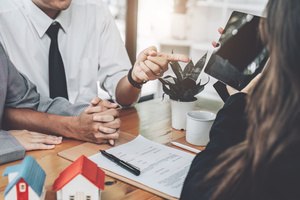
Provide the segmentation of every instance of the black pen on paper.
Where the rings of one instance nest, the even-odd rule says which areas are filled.
[[[137,176],[141,175],[139,174],[141,173],[139,168],[127,162],[122,160],[111,154],[106,152],[105,150],[99,150],[103,156],[107,158],[113,162],[117,164],[121,167],[128,171]]]

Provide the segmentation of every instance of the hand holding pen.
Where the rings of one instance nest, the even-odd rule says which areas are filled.
[[[100,123],[98,128],[99,134],[97,134],[93,135],[97,138],[99,137],[103,138],[103,134],[106,134],[107,138],[109,138],[109,134],[119,135],[119,130],[121,122],[119,118],[119,113],[117,109],[119,108],[119,105],[115,103],[112,103],[106,100],[102,100],[98,96],[91,101],[91,105],[89,106],[87,110],[92,114],[93,114],[93,120]],[[108,141],[110,145],[114,145],[114,139],[108,139]]]

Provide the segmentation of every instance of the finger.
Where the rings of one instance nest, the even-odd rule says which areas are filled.
[[[101,98],[97,97],[96,97],[92,99],[90,103],[91,103],[92,106],[95,106],[99,104],[102,100]]]
[[[141,84],[144,82],[143,77],[144,79],[143,75],[144,73],[141,68],[140,63],[141,62],[136,62],[131,73],[132,79],[138,83],[142,83]]]
[[[48,135],[36,132],[28,131],[28,133],[29,133],[31,137],[30,138],[31,141],[34,141],[39,140],[36,142],[41,142],[45,141],[46,144],[48,140],[50,143],[48,144],[58,144],[62,142],[62,138],[60,135],[59,137],[52,135]]]
[[[63,138],[61,136],[49,135],[37,132],[32,131],[28,131],[28,132],[32,137],[33,138],[42,138],[46,137],[59,138]]]
[[[33,143],[29,145],[29,149],[27,150],[46,150],[55,148],[55,145],[49,145],[41,143]]]
[[[55,141],[62,141],[62,137],[58,137],[50,135],[31,135],[30,140],[43,140],[47,138],[47,139]]]
[[[95,138],[108,140],[112,139],[114,140],[119,138],[119,133],[118,131],[112,134],[107,134],[99,132],[94,134],[94,136]]]
[[[115,118],[117,118],[119,115],[119,111],[116,109],[109,109],[107,110],[102,112],[101,114],[104,115],[111,115]],[[96,115],[98,115],[97,113]],[[100,116],[100,113],[99,114]]]
[[[96,122],[110,122],[114,120],[115,118],[115,117],[111,115],[107,115],[95,114],[93,117],[93,121]]]
[[[98,128],[100,132],[104,133],[105,134],[112,134],[116,132],[118,130],[116,129],[103,126],[99,126],[99,128]]]
[[[48,135],[37,132],[32,131],[28,131],[26,132],[32,136],[36,137],[40,136],[43,137]],[[52,136],[55,137],[57,136]]]
[[[121,125],[121,122],[120,118],[117,118],[113,121],[102,124],[103,126],[115,129],[119,129]]]
[[[140,80],[147,82],[149,79],[145,71],[149,70],[144,63],[145,62],[139,62],[137,66],[134,66],[138,69],[134,70],[133,74],[134,72],[135,74],[135,76]]]
[[[144,79],[146,81],[150,80],[154,80],[155,78],[155,74],[153,73],[156,73],[152,71],[151,68],[146,65],[146,63],[147,59],[145,62],[141,62],[140,65],[140,66],[144,73],[145,74]],[[150,60],[149,62],[151,62]]]
[[[160,75],[163,70],[159,67],[161,66],[159,66],[153,62],[149,60],[146,60],[144,63],[147,67],[149,69],[148,73],[149,71],[149,75],[147,72],[148,77],[151,77],[152,79],[154,78],[155,80],[155,77],[160,76]]]
[[[115,141],[111,139],[107,141],[109,142],[108,143],[112,146],[114,146],[115,142]]]
[[[218,30],[219,33],[222,34],[224,33],[224,29],[221,27],[219,27]]]
[[[216,48],[220,46],[220,43],[219,43],[215,41],[213,41],[212,44],[212,46]]]
[[[41,137],[43,138],[39,137],[31,139],[31,142],[33,143],[37,143],[52,144],[60,144],[62,141],[62,137],[55,137],[49,136],[45,135],[47,136]]]
[[[117,103],[113,103],[109,101],[105,100],[104,99],[101,103],[101,105],[107,108],[117,108],[118,106],[118,104]]]
[[[104,111],[108,110],[109,109],[105,107],[100,105],[96,105],[98,106],[88,107],[86,108],[84,112],[88,114],[99,113],[103,112]]]
[[[155,46],[151,46],[149,47],[144,50],[143,49],[143,54],[147,56],[156,56],[157,54],[157,48]]]
[[[147,56],[155,56],[157,55],[157,51],[156,47],[152,46],[149,47],[145,49],[138,55],[137,62],[145,61],[147,58]]]
[[[158,53],[159,56],[163,56],[164,57],[169,61],[175,61],[188,62],[190,61],[189,57],[185,55],[181,54],[170,54],[159,52],[161,53]]]
[[[168,68],[168,60],[161,56],[157,56],[153,57],[154,56],[148,56],[147,59],[148,60],[154,63],[159,66],[160,70],[166,71]]]

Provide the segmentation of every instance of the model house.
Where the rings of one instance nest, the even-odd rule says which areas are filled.
[[[100,195],[102,190],[104,189],[104,185],[105,173],[93,162],[86,157],[82,156],[79,158],[64,170],[55,181],[53,186],[53,190],[57,192],[57,200],[99,200],[101,199]]]
[[[45,192],[44,187],[45,179],[46,175],[44,171],[36,161],[35,159],[29,156],[26,156],[21,164],[16,165],[8,167],[5,170],[3,176],[8,176],[8,180],[9,182],[5,190],[4,195],[5,200],[43,200],[45,197]]]

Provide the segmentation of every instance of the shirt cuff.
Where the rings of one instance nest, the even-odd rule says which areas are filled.
[[[80,115],[83,110],[89,106],[89,104],[85,103],[80,103],[72,104],[67,100],[63,98],[59,97],[52,99],[45,97],[41,96],[40,99],[40,103],[38,107],[38,111],[42,112],[46,112],[50,114],[54,114],[64,116],[76,116]]]
[[[127,76],[129,70],[123,70],[119,72],[109,76],[106,76],[105,79],[101,85],[101,88],[108,93],[111,99],[115,101],[116,101],[116,89],[118,84],[121,79]]]
[[[9,132],[1,130],[0,133],[0,139],[1,143],[0,148],[0,165],[5,163],[17,160],[24,158],[25,154],[25,148],[17,141],[15,137],[12,136]]]

